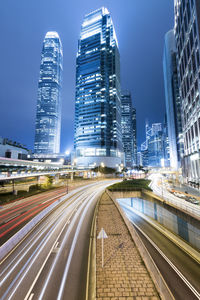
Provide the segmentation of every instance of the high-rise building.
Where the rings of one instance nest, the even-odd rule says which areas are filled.
[[[166,114],[165,114],[163,126],[163,143],[164,159],[163,164],[162,166],[166,167],[170,167],[170,150],[169,141],[168,132],[167,119]]]
[[[123,161],[121,126],[121,110],[120,87],[120,61],[117,38],[111,17],[107,9],[103,7],[86,15],[82,24],[78,48],[76,68],[76,91],[75,114],[75,132],[74,143],[76,162],[77,166],[91,166],[103,164],[110,167],[115,167]]]
[[[47,32],[43,44],[42,52],[41,56],[40,73],[38,87],[38,94],[36,115],[35,134],[34,152],[37,154],[48,154],[59,153],[60,149],[60,141],[61,119],[61,84],[62,80],[63,58],[62,46],[61,41],[57,32]]]
[[[151,134],[148,140],[148,166],[155,167],[161,167],[162,165],[162,160],[164,160],[164,145],[162,125],[161,123],[153,123],[151,129]]]
[[[122,135],[122,140],[123,148],[125,156],[125,165],[130,168],[134,165],[136,165],[137,154],[136,141],[136,111],[133,107],[132,103],[131,94],[129,91],[123,91],[121,94],[122,115],[121,119]]]
[[[137,159],[137,132],[136,117],[136,108],[133,107],[132,115],[133,129],[133,165],[136,166],[138,164]]]
[[[143,152],[139,151],[137,153],[137,165],[139,166],[143,166],[143,160],[142,153]]]
[[[142,166],[147,167],[148,165],[148,141],[151,135],[151,133],[152,131],[150,126],[149,125],[147,120],[146,119],[145,129],[145,133],[146,137],[145,141],[141,144],[141,148],[142,162]]]
[[[143,166],[156,167],[161,167],[165,165],[165,151],[167,151],[168,150],[163,148],[167,145],[165,138],[166,138],[164,133],[162,124],[160,123],[153,123],[150,127],[147,121],[145,128],[146,132],[146,140],[141,145],[141,149]]]
[[[178,78],[179,82],[179,91],[181,100],[184,146],[184,153],[183,176],[186,178],[187,182],[191,182],[194,186],[199,187],[200,181],[200,100],[199,96],[200,90],[200,0],[175,0],[175,28],[174,26],[177,51]]]
[[[163,62],[164,81],[165,89],[165,99],[167,119],[167,125],[169,142],[170,158],[170,164],[171,168],[177,170],[180,166],[181,159],[183,151],[182,125],[181,116],[181,103],[180,99],[179,90],[177,70],[177,65],[176,54],[177,54],[175,41],[174,30],[170,30],[165,36],[165,40]]]

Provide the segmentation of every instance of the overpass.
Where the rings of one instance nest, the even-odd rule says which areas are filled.
[[[0,181],[14,181],[15,179],[19,179],[31,177],[38,177],[48,175],[52,175],[71,174],[71,179],[73,179],[73,174],[75,173],[92,172],[88,169],[77,169],[76,166],[72,165],[63,165],[63,160],[60,160],[60,162],[43,162],[27,160],[12,159],[8,158],[0,157]]]

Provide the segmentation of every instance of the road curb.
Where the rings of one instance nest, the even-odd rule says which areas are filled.
[[[193,247],[189,245],[177,235],[169,230],[165,228],[160,224],[156,221],[153,220],[149,217],[138,211],[134,211],[134,213],[138,215],[144,219],[159,231],[180,248],[199,264],[200,264],[200,259],[198,251],[193,248]],[[179,240],[176,239],[178,238]]]
[[[88,259],[87,275],[86,292],[86,300],[92,300],[96,299],[96,221],[99,204],[99,203],[101,199],[102,195],[99,198],[95,207],[92,223],[91,227],[90,236],[89,250]]]
[[[112,200],[118,210],[124,221],[133,240],[137,247],[141,257],[144,262],[147,269],[155,285],[161,299],[166,300],[175,300],[175,299],[168,287],[162,275],[153,260],[150,254],[145,246],[142,241],[135,229],[125,215],[119,204],[118,204],[116,200],[115,202],[109,192],[106,189],[106,191],[108,195]]]

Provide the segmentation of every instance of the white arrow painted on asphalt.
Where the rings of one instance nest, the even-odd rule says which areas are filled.
[[[108,238],[108,237],[104,229],[102,228],[97,237],[97,238],[102,240],[102,267],[103,269],[104,261],[104,239],[107,238]]]

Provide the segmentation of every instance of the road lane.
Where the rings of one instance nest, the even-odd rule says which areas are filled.
[[[16,203],[11,207],[7,209],[3,209],[0,213],[0,245],[2,245],[20,229],[28,222],[37,214],[42,210],[50,205],[54,202],[59,198],[66,194],[66,189],[57,189],[59,190],[49,192],[44,195],[37,195],[27,198],[22,203],[18,204]]]
[[[178,197],[177,197],[169,192],[163,184],[162,176],[159,174],[153,174],[148,178],[152,180],[150,186],[155,194],[156,194],[160,197],[167,202],[168,202],[175,206],[179,209],[183,210],[197,218],[200,218],[200,205],[198,205],[188,202],[185,200]],[[160,183],[161,181],[161,185]]]
[[[77,295],[77,290],[75,286],[82,286],[80,293],[85,294],[84,288],[85,284],[83,279],[87,271],[87,258],[89,242],[89,236],[90,228],[94,207],[99,195],[104,189],[106,185],[114,183],[112,180],[92,184],[80,189],[72,195],[59,207],[37,226],[34,229],[12,253],[2,262],[1,269],[3,271],[0,275],[0,279],[3,280],[0,295],[1,299],[29,299],[30,296],[33,299],[38,299],[44,289],[44,296],[43,299],[57,299],[58,295],[63,295],[63,299],[66,299],[66,294],[72,293],[69,299],[75,299],[80,300],[81,295]],[[68,282],[72,276],[73,278],[72,282],[76,282],[74,286]],[[56,290],[54,285],[48,283],[56,282]],[[83,277],[79,276],[84,269]],[[76,274],[74,281],[72,274]],[[66,285],[69,287],[70,291],[66,289]],[[46,283],[47,288],[43,289]]]
[[[140,228],[156,245],[167,257],[177,268],[196,290],[200,293],[200,284],[199,280],[200,276],[200,268],[199,264],[195,261],[188,255],[171,241],[138,215],[129,207],[119,202],[121,206],[124,210],[126,214],[130,221]],[[180,300],[189,299],[198,299],[187,285],[182,279],[174,270],[169,264],[152,245],[146,237],[137,229],[136,229],[143,241],[164,278],[171,291],[176,299],[182,299]]]

